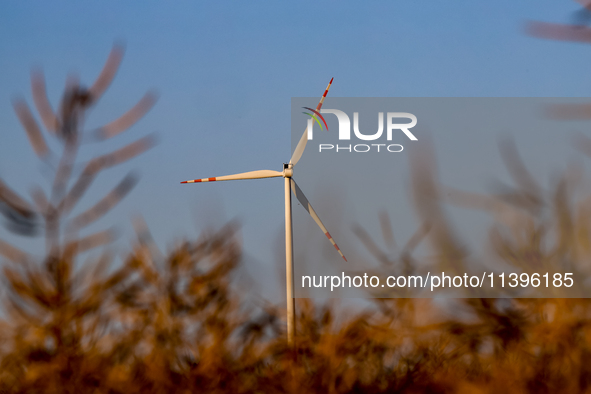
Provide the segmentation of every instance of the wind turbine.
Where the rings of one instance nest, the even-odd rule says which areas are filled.
[[[285,223],[286,257],[286,280],[287,312],[288,344],[293,346],[295,331],[295,302],[293,290],[293,239],[292,235],[291,190],[304,208],[312,217],[343,259],[347,261],[345,257],[299,187],[293,179],[293,168],[300,159],[304,151],[308,137],[308,129],[306,128],[294,151],[289,163],[283,165],[283,171],[264,170],[254,171],[230,175],[190,180],[181,182],[182,183],[196,183],[233,180],[254,179],[281,177],[285,179],[284,185],[285,195]],[[318,104],[314,112],[318,115],[333,80],[332,78]]]

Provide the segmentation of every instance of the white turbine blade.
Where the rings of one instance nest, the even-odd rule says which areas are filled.
[[[290,164],[294,165],[298,162],[302,155],[306,147],[308,130],[306,128],[290,160]],[[332,78],[328,85],[316,108],[316,111],[320,111],[326,96],[329,90],[334,78]]]
[[[277,177],[283,177],[283,173],[281,172],[269,170],[261,170],[257,171],[253,171],[244,173],[222,176],[206,178],[184,181],[180,183],[193,183],[208,182],[219,181],[234,180],[251,179],[255,179]]]
[[[291,159],[290,160],[290,164],[294,165],[298,162],[302,155],[305,149],[307,143],[308,137],[308,132],[307,128],[306,128],[298,144],[295,149]]]
[[[293,179],[291,179],[291,187],[292,191],[298,200],[301,204],[308,212],[326,236],[337,251],[346,262],[347,260],[330,234],[310,204],[308,200]]]

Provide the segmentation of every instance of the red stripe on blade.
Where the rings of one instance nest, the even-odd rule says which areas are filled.
[[[333,237],[327,232],[325,234],[329,240],[330,239]]]
[[[207,180],[211,182],[216,181],[216,178],[214,177],[210,178],[207,178],[209,179]]]
[[[318,105],[316,109],[318,111],[320,111],[321,108],[324,100],[329,90],[331,85],[334,78],[331,78],[331,80],[328,85]]]

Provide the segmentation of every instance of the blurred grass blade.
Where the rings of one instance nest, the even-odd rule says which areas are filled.
[[[58,206],[61,212],[66,213],[70,211],[76,204],[86,191],[97,175],[102,170],[120,164],[135,157],[149,149],[155,144],[155,138],[152,134],[131,143],[115,151],[91,160],[86,166],[66,196]]]
[[[95,161],[90,161],[87,165],[76,181],[71,189],[58,206],[58,210],[63,214],[66,214],[72,210],[94,180],[97,174],[102,169],[101,164]]]
[[[574,143],[575,148],[579,150],[582,153],[591,158],[591,139],[584,135],[580,134],[576,136]]]
[[[49,151],[40,129],[29,108],[25,102],[21,100],[13,100],[13,106],[15,111],[28,136],[30,142],[34,150],[38,157],[42,158],[46,157]]]
[[[23,214],[1,203],[0,204],[0,211],[5,217],[7,219],[6,228],[13,233],[26,236],[34,236],[38,234],[39,224],[37,221],[37,215],[31,211]]]
[[[155,242],[149,228],[147,224],[142,216],[135,216],[132,223],[138,239],[139,244],[146,247],[150,251],[152,260],[154,258],[160,260],[164,259],[164,255],[160,251]]]
[[[384,209],[378,216],[382,233],[383,238],[386,244],[391,248],[395,248],[396,244],[393,232],[392,223],[389,214]]]
[[[48,211],[50,207],[48,199],[45,193],[41,188],[36,186],[30,192],[38,212],[45,215]]]
[[[121,148],[108,154],[99,157],[95,159],[100,165],[103,168],[108,168],[122,163],[146,151],[155,145],[156,139],[154,135],[148,135]]]
[[[367,232],[364,228],[356,224],[353,228],[353,233],[357,236],[364,246],[370,253],[373,256],[379,261],[385,265],[389,265],[392,263],[386,254],[380,249]]]
[[[93,103],[100,99],[105,90],[109,87],[118,69],[122,59],[124,51],[123,45],[115,45],[112,49],[102,70],[94,84],[89,88],[90,98]]]
[[[64,90],[60,103],[58,110],[58,113],[61,118],[61,123],[59,133],[60,137],[64,133],[64,129],[71,127],[70,123],[72,122],[72,113],[74,110],[74,102],[73,98],[75,94],[80,88],[80,82],[79,77],[75,74],[69,74],[66,79]]]
[[[542,195],[542,189],[528,170],[523,162],[513,140],[503,140],[499,145],[499,149],[504,163],[515,183],[516,188],[524,193],[524,201],[534,209],[540,209],[542,201],[539,196]]]
[[[546,107],[546,113],[550,118],[562,120],[587,120],[591,119],[591,104],[587,103],[585,104],[557,104]]]
[[[21,235],[32,236],[37,234],[39,227],[37,220],[37,214],[33,209],[30,204],[13,191],[0,180],[0,212],[4,215],[7,220],[7,226],[8,230]]]
[[[56,134],[59,127],[59,123],[56,114],[55,114],[47,97],[45,81],[44,76],[41,70],[37,70],[32,73],[31,78],[31,83],[33,99],[36,107],[40,115],[45,128],[52,133]]]
[[[81,228],[93,222],[101,217],[121,201],[131,190],[136,184],[138,180],[137,176],[133,174],[128,174],[113,190],[91,208],[75,217],[70,222],[71,227],[77,228]]]
[[[430,242],[432,247],[438,251],[437,262],[443,270],[458,271],[464,270],[464,263],[465,251],[443,209],[440,186],[437,175],[437,168],[434,149],[432,143],[426,143],[417,152],[409,157],[410,161],[413,200],[418,214],[422,222],[428,222],[432,224],[432,229],[430,233]]]
[[[95,139],[104,140],[115,136],[126,130],[134,124],[146,114],[154,105],[157,99],[157,95],[153,92],[148,92],[136,105],[118,119],[98,129],[96,132]]]
[[[116,231],[109,229],[95,233],[91,235],[75,240],[69,242],[66,246],[66,250],[75,250],[75,252],[79,254],[95,248],[101,246],[105,245],[112,242],[115,238]]]
[[[559,24],[540,22],[533,22],[533,21],[526,24],[526,33],[532,36],[545,39],[591,43],[591,28],[582,27],[568,24]]]
[[[33,213],[33,209],[29,203],[25,199],[21,197],[9,187],[0,179],[0,202],[2,202],[9,206],[13,209],[24,215],[26,214]]]
[[[578,3],[585,8],[591,10],[591,0],[574,0]]]
[[[577,26],[582,27],[589,24],[591,21],[591,12],[589,6],[586,6],[577,11],[573,13],[572,19],[573,23]]]
[[[428,223],[424,223],[411,237],[405,245],[402,251],[401,250],[401,255],[407,255],[413,252],[415,249],[426,236],[431,228],[431,225]]]
[[[27,253],[19,249],[4,241],[0,240],[0,254],[9,260],[16,263],[25,263],[30,259]]]
[[[98,257],[89,257],[74,274],[74,282],[78,283],[82,286],[90,287],[94,282],[95,284],[98,278],[102,278],[107,271],[108,273],[112,258],[109,252],[103,249]]]
[[[541,188],[527,169],[521,158],[513,140],[503,140],[499,145],[500,152],[504,162],[512,177],[514,178],[516,185],[521,186],[531,193],[537,194],[541,194]]]

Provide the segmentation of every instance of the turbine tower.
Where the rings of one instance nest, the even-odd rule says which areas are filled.
[[[293,288],[294,284],[293,271],[293,248],[292,225],[291,200],[291,191],[296,197],[320,228],[343,259],[347,261],[345,257],[299,187],[293,179],[293,168],[303,154],[308,138],[308,129],[306,128],[294,151],[289,163],[283,165],[283,171],[264,170],[254,171],[230,175],[190,180],[181,182],[182,184],[234,180],[270,178],[279,177],[284,177],[285,205],[286,268],[287,321],[288,345],[294,345],[295,327],[295,302]],[[333,80],[332,78],[315,110],[309,109],[316,114],[321,116],[319,113]]]

